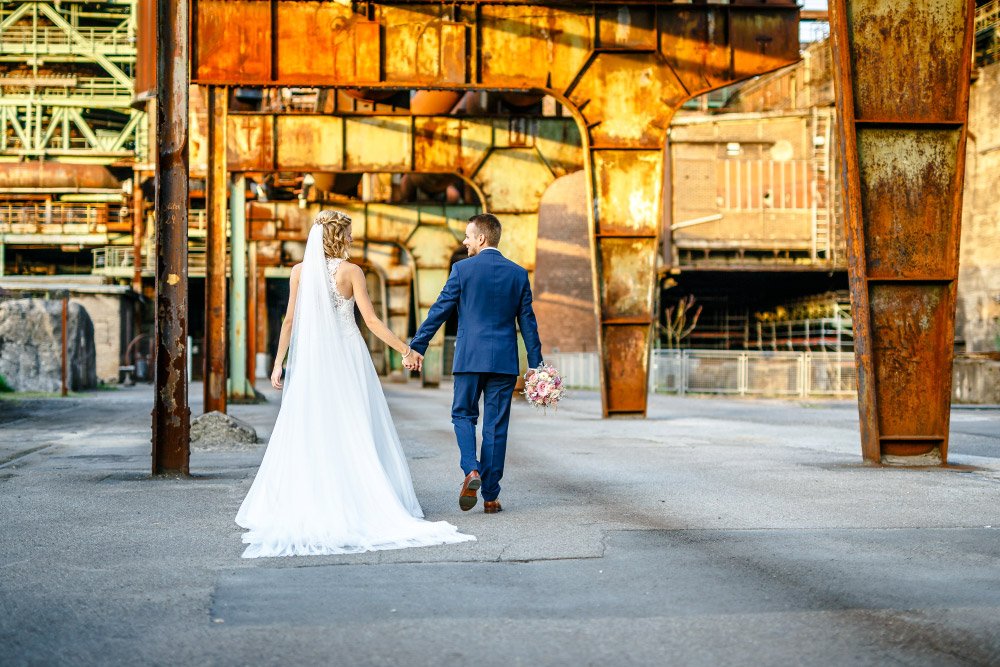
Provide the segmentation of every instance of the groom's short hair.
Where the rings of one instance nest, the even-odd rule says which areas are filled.
[[[469,222],[474,223],[479,233],[485,235],[487,245],[493,247],[498,246],[501,236],[502,226],[499,220],[495,215],[488,213],[484,213],[470,217]]]

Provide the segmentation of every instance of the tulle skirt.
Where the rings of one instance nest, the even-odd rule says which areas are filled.
[[[472,541],[476,537],[459,533],[456,527],[444,521],[426,522],[414,492],[411,478],[385,398],[367,348],[356,327],[346,336],[329,338],[320,346],[314,341],[292,341],[313,349],[297,349],[286,384],[279,413],[259,471],[235,519],[245,529],[243,558],[301,555],[341,554]]]

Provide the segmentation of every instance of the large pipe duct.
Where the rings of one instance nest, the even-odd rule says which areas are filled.
[[[94,164],[73,164],[45,161],[6,163],[0,173],[0,189],[11,188],[43,188],[47,190],[70,189],[121,189],[121,183],[105,166]]]

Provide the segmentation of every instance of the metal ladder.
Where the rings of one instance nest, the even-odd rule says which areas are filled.
[[[833,241],[829,183],[830,175],[830,159],[831,121],[830,112],[826,109],[813,107],[812,118],[813,141],[811,162],[812,172],[812,235],[811,259],[815,260],[820,259],[832,260],[832,247]]]

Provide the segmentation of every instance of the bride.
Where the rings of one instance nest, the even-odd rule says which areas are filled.
[[[236,516],[236,522],[246,529],[244,558],[299,555],[338,554],[462,542],[476,539],[446,522],[426,522],[414,492],[410,474],[375,369],[354,318],[354,300],[373,334],[409,358],[410,349],[375,316],[361,268],[345,261],[352,239],[350,218],[339,211],[320,211],[310,232],[303,261],[292,269],[288,310],[281,331],[271,383],[281,390],[282,361],[292,339],[280,410],[258,473]]]

